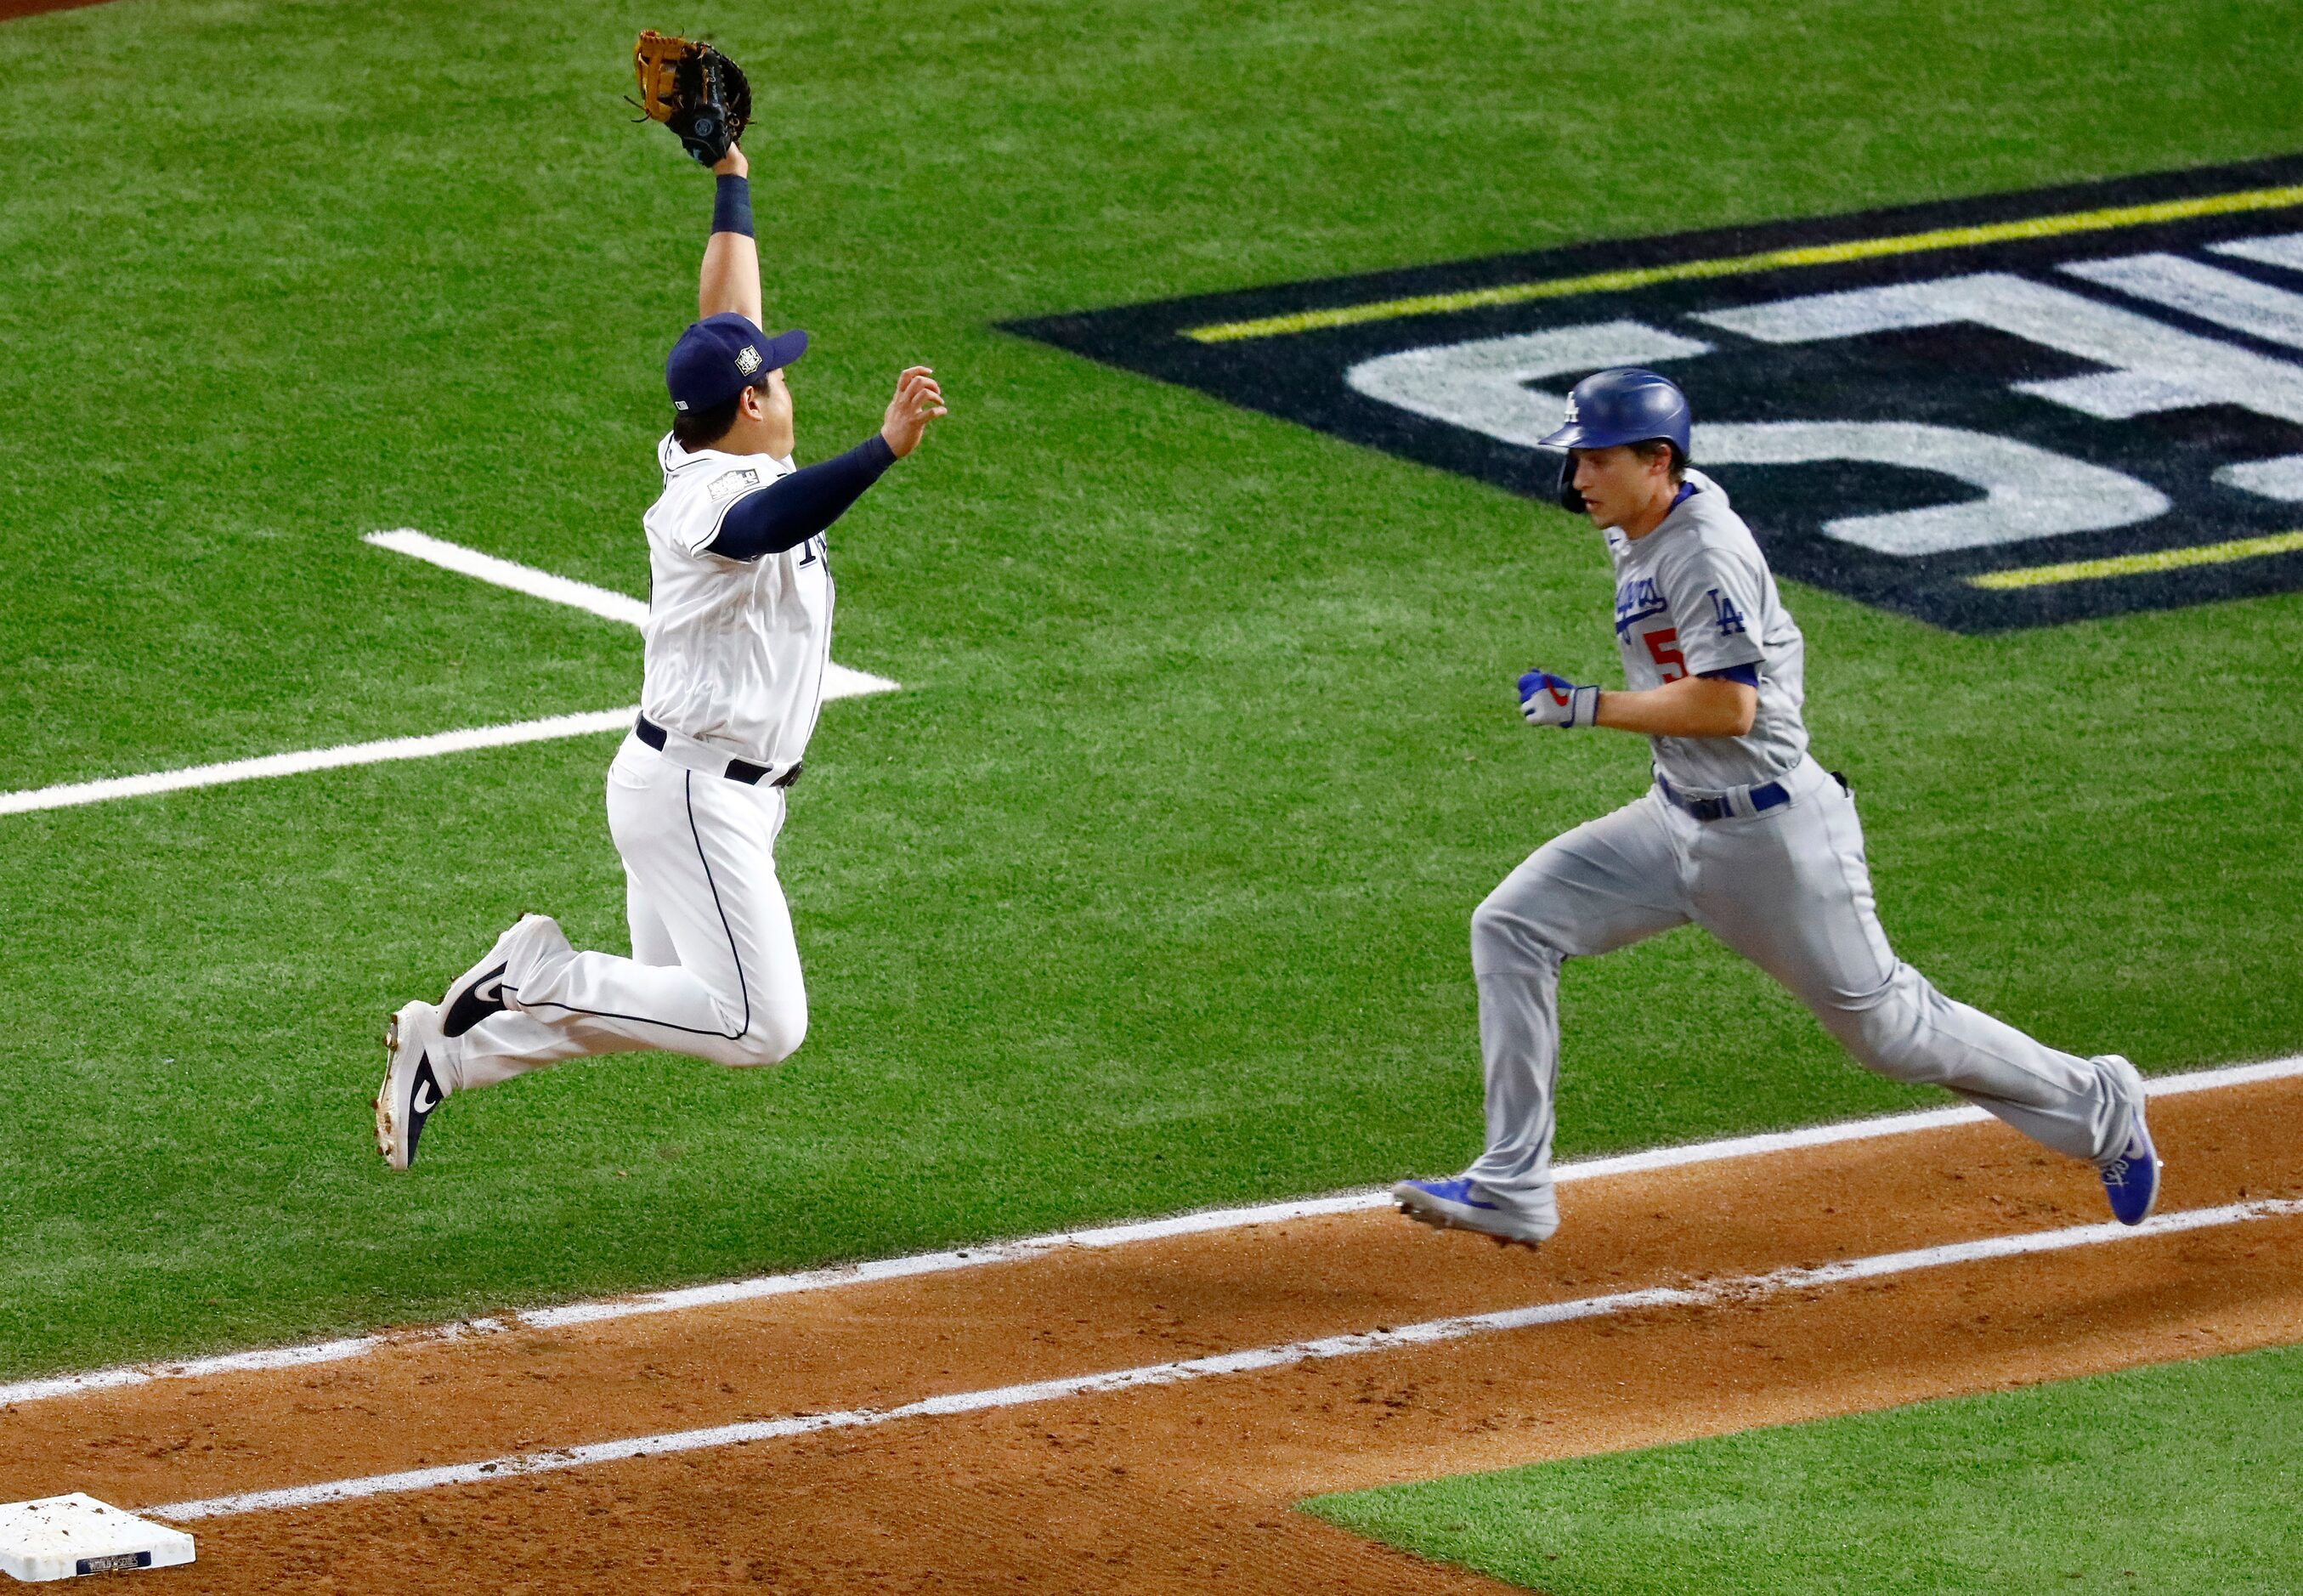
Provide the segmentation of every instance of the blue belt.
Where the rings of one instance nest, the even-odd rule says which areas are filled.
[[[743,759],[730,757],[721,773],[728,779],[742,783],[755,785],[768,774],[768,768]],[[668,739],[666,730],[642,714],[637,721],[636,733],[643,743],[660,751],[665,748]],[[787,789],[796,783],[802,774],[802,764],[797,764],[771,785]]]
[[[1703,823],[1731,817],[1735,812],[1727,800],[1721,798],[1697,798],[1686,797],[1676,792],[1660,773],[1657,771],[1655,778],[1658,788],[1666,799]],[[1789,802],[1789,794],[1780,781],[1776,781],[1748,789],[1748,798],[1753,814],[1762,813]]]

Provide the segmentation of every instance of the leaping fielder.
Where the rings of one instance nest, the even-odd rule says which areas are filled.
[[[1564,959],[1608,952],[1691,920],[1791,989],[1865,1067],[1894,1079],[1944,1086],[2056,1151],[2096,1164],[2118,1220],[2140,1224],[2156,1203],[2160,1167],[2146,1124],[2142,1078],[2124,1057],[2063,1054],[1939,992],[1892,952],[1875,914],[1860,825],[1845,785],[1810,757],[1801,717],[1803,644],[1754,539],[1717,485],[1688,467],[1691,413],[1681,390],[1654,372],[1620,368],[1588,377],[1572,392],[1565,424],[1542,443],[1565,452],[1560,501],[1603,530],[1616,574],[1615,634],[1630,691],[1606,690],[1531,671],[1518,682],[1523,716],[1532,726],[1615,728],[1650,738],[1655,782],[1639,800],[1545,843],[1473,913],[1471,942],[1485,1077],[1487,1152],[1459,1178],[1401,1181],[1392,1194],[1410,1218],[1534,1246],[1558,1228],[1551,1167],[1558,1045],[1556,992]]]
[[[736,1066],[775,1065],[798,1049],[806,1030],[806,993],[790,919],[772,853],[820,705],[834,604],[824,530],[947,410],[929,367],[905,369],[879,432],[837,459],[796,469],[793,401],[782,372],[807,346],[803,331],[765,334],[745,156],[731,145],[718,165],[717,204],[700,275],[699,317],[674,344],[665,367],[673,424],[657,448],[664,489],[643,519],[652,561],[641,714],[607,773],[607,818],[625,869],[632,958],[575,950],[549,916],[525,916],[435,1003],[409,1001],[390,1019],[387,1070],[375,1103],[376,1144],[392,1169],[409,1168],[428,1116],[446,1096],[572,1058],[655,1048]]]

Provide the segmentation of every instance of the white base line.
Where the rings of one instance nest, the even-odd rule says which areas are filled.
[[[637,628],[644,626],[648,610],[645,600],[485,553],[409,528],[367,533],[363,541],[486,582]],[[827,667],[822,697],[827,700],[900,690],[899,682],[831,663]]]
[[[646,602],[624,594],[552,573],[428,536],[412,528],[367,533],[362,541],[474,578],[637,628],[644,626],[647,613]]]
[[[1392,1201],[1385,1189],[1293,1202],[1209,1211],[957,1249],[744,1279],[454,1322],[413,1332],[367,1335],[317,1343],[49,1377],[0,1387],[0,1406],[169,1380],[264,1372],[362,1357],[385,1346],[406,1346],[521,1329],[551,1329],[1025,1261],[1063,1248],[1101,1248],[1379,1208]],[[1581,1161],[1563,1165],[1555,1173],[1561,1182],[1726,1161],[1854,1141],[1884,1138],[1987,1119],[1980,1109],[1961,1107],[1906,1113]],[[2303,1055],[2147,1079],[2145,1090],[2155,1098],[2303,1077]]]
[[[274,755],[163,772],[0,793],[0,815],[25,813],[359,765],[426,758],[494,747],[628,730],[638,710],[633,708],[581,713],[526,722]]]
[[[1949,1245],[1678,1288],[1651,1288],[1102,1372],[934,1397],[884,1410],[846,1410],[705,1428],[143,1508],[139,1512],[179,1523],[260,1511],[286,1509],[790,1438],[825,1431],[861,1429],[913,1418],[948,1416],[1250,1372],[1655,1308],[1740,1302],[1964,1263],[2043,1254],[2303,1214],[2303,1200],[2267,1200],[2164,1215],[2134,1228],[2105,1223]]]
[[[298,751],[141,774],[0,793],[0,816],[353,766],[430,757],[628,729],[638,710],[634,708],[573,714],[519,722]],[[635,598],[462,547],[410,529],[367,534],[364,541],[477,578],[636,627],[645,623],[647,605]],[[900,683],[832,663],[827,664],[823,691],[826,701],[898,690]]]

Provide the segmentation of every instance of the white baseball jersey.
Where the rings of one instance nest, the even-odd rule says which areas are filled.
[[[818,716],[831,641],[834,591],[823,535],[782,553],[739,562],[708,552],[730,507],[796,469],[789,458],[732,454],[707,448],[690,454],[668,434],[658,446],[664,491],[643,518],[650,548],[652,579],[645,638],[642,714],[660,726],[756,764],[785,770],[801,760]]]
[[[1751,534],[1717,483],[1691,469],[1685,479],[1692,489],[1654,530],[1635,541],[1612,527],[1604,533],[1616,573],[1615,631],[1628,688],[1647,690],[1690,674],[1709,674],[1747,665],[1758,671],[1759,705],[1751,731],[1738,738],[1651,738],[1655,765],[1675,789],[1701,797],[1778,779],[1799,764],[1809,745],[1803,721],[1803,637],[1779,600],[1776,585]]]

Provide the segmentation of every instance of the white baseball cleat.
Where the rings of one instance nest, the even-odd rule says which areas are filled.
[[[1514,1216],[1493,1203],[1483,1200],[1477,1186],[1466,1178],[1436,1180],[1402,1180],[1390,1188],[1403,1215],[1438,1229],[1458,1229],[1487,1235],[1500,1246],[1522,1245],[1534,1251],[1556,1231],[1556,1224],[1539,1225]]]
[[[516,955],[536,941],[569,951],[569,945],[555,920],[544,915],[527,914],[498,937],[487,954],[450,985],[439,1004],[443,1035],[460,1037],[488,1018],[506,1009],[502,984]]]
[[[391,1169],[405,1171],[412,1164],[425,1122],[448,1094],[439,1080],[434,1061],[443,1043],[437,1007],[426,1001],[412,1001],[390,1017],[384,1038],[388,1065],[374,1104],[378,1150]]]

